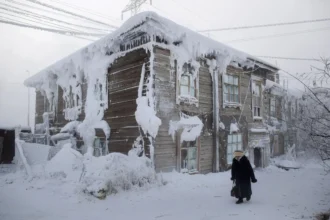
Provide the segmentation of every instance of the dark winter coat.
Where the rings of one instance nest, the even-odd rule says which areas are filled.
[[[233,160],[231,172],[232,174],[232,180],[235,181],[237,187],[236,196],[238,198],[248,198],[252,196],[251,181],[256,182],[257,181],[255,177],[254,172],[250,163],[247,157],[243,156],[239,161],[234,158]]]

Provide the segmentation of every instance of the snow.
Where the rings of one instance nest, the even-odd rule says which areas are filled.
[[[60,130],[61,133],[65,133],[66,132],[70,133],[76,130],[78,126],[81,122],[77,121],[72,121],[68,123]]]
[[[71,136],[70,134],[66,133],[59,133],[51,136],[51,140],[56,141],[61,140],[65,140],[70,138]]]
[[[69,180],[78,181],[81,174],[82,166],[83,166],[82,159],[82,155],[77,151],[71,148],[73,146],[70,144],[65,144],[59,152],[46,164],[45,168],[46,174],[50,176],[51,177],[57,177],[61,176],[61,177],[69,179]]]
[[[236,123],[231,123],[230,126],[230,134],[234,133],[235,132],[239,132],[239,128],[237,123],[235,122]]]
[[[219,128],[223,130],[225,130],[225,126],[222,121],[221,123],[220,121],[219,126]]]
[[[230,172],[204,175],[193,175],[181,174],[174,172],[161,175],[167,183],[164,187],[156,185],[150,188],[142,188],[112,195],[104,200],[100,200],[87,195],[76,189],[80,183],[65,182],[65,180],[51,179],[47,180],[35,179],[30,182],[25,180],[19,174],[0,176],[0,219],[5,220],[23,219],[28,220],[42,219],[47,220],[59,220],[94,219],[105,220],[110,218],[118,220],[135,219],[161,219],[168,220],[185,219],[194,220],[233,219],[237,220],[244,219],[290,220],[295,219],[311,219],[314,214],[328,210],[330,201],[329,188],[330,176],[323,173],[322,166],[310,166],[297,170],[285,171],[271,166],[266,169],[254,171],[259,182],[252,184],[253,195],[251,201],[239,205],[235,204],[236,199],[230,197],[230,191],[232,184],[230,180]]]
[[[28,164],[32,165],[43,164],[47,162],[48,157],[51,146],[39,144],[31,143],[22,143],[22,146],[23,152],[27,160]]]
[[[150,184],[156,184],[156,174],[151,164],[151,160],[146,157],[139,157],[135,155],[126,156],[126,155],[118,153],[113,153],[100,157],[92,157],[85,159],[84,163],[86,168],[82,181],[84,190],[98,198],[103,198],[107,195],[119,192],[125,190],[132,190],[132,188],[137,188],[146,186]]]
[[[263,118],[258,116],[253,116],[253,120],[263,120]]]
[[[104,133],[107,138],[110,138],[110,135],[111,129],[109,125],[106,121],[102,120],[98,122],[94,125],[94,128],[98,129],[102,129]]]
[[[250,131],[252,133],[268,133],[268,130],[266,129],[261,129],[251,128]]]
[[[172,119],[169,123],[169,129],[168,133],[172,136],[173,141],[175,140],[174,137],[176,132],[180,130],[181,131],[182,130],[180,141],[181,143],[184,141],[195,141],[200,135],[204,125],[203,125],[202,121],[197,117],[199,116],[189,116],[182,113],[181,112],[180,121],[172,121]]]
[[[279,84],[275,82],[268,79],[267,78],[266,83],[264,89],[265,90],[266,90],[270,89],[274,87],[279,87],[277,88],[283,89],[283,87]]]
[[[135,118],[137,122],[141,127],[144,133],[148,134],[154,138],[155,138],[158,133],[159,126],[161,125],[161,121],[156,115],[156,111],[155,111],[153,94],[152,83],[153,85],[152,81],[153,77],[151,72],[149,79],[147,95],[146,96],[142,96],[142,92],[144,83],[145,68],[145,64],[144,64],[141,71],[141,76],[138,91],[138,98],[136,99],[137,109],[135,113]]]

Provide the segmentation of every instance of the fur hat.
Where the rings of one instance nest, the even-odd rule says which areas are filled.
[[[244,156],[244,152],[239,150],[236,150],[234,153],[234,157],[240,157]]]

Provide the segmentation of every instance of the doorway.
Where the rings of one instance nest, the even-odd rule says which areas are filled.
[[[262,167],[262,163],[261,158],[262,160],[261,153],[261,148],[254,148],[254,163],[256,167]]]

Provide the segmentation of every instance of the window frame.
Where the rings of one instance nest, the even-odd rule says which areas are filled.
[[[270,102],[270,108],[269,106],[270,111],[270,115],[271,117],[275,117],[275,119],[277,115],[276,112],[277,114],[276,109],[276,102],[277,104],[276,99],[274,96],[271,96],[270,99],[269,104]]]
[[[194,173],[198,173],[200,170],[200,137],[199,137],[194,141],[184,141],[181,143],[179,143],[179,166],[180,172],[185,173],[193,174]],[[186,166],[189,166],[189,162],[191,162],[191,159],[189,159],[189,149],[195,149],[195,169],[188,169],[188,168],[183,166],[182,161],[183,163],[183,157],[182,159],[183,154],[182,151],[186,151],[187,162]],[[187,143],[191,143],[194,142],[195,142],[194,147],[189,146],[190,144]],[[186,142],[187,144],[186,146],[185,147]]]
[[[199,70],[194,70],[194,68],[190,63],[186,63],[180,68],[177,67],[177,62],[175,62],[175,67],[177,79],[176,80],[176,104],[180,104],[183,103],[191,105],[195,105],[197,108],[199,104]],[[188,77],[188,83],[187,88],[188,86],[188,95],[186,94],[181,94],[182,77]],[[191,95],[191,88],[194,88],[194,96]],[[194,76],[193,71],[197,71],[196,74],[195,78],[193,78]],[[178,72],[178,69],[182,70]]]
[[[262,99],[263,101],[262,87],[262,83],[260,78],[256,77],[252,77],[252,84],[251,88],[252,98],[252,115],[254,120],[262,120],[263,114],[263,106]],[[255,95],[254,90],[255,86],[258,86],[259,88],[259,95]],[[256,105],[256,100],[258,100],[258,105]]]
[[[233,156],[234,151],[237,150],[243,150],[243,134],[238,132],[239,133],[228,134],[227,137],[227,145],[226,156],[227,164],[230,165],[232,164]],[[236,142],[233,141],[229,142],[230,138],[231,137],[232,137],[231,140],[235,140],[233,138],[235,137],[236,135]],[[240,136],[240,142],[239,140],[238,136],[239,138]],[[230,146],[232,147],[229,147]]]
[[[187,73],[183,73],[185,74],[182,74],[179,82],[179,95],[182,96],[188,96],[186,97],[190,96],[195,98],[197,97],[196,92],[196,79],[193,79],[193,78],[192,74]],[[183,80],[182,79],[183,77],[187,77],[188,79],[188,85],[183,85],[182,82]],[[182,89],[181,89],[183,86],[188,88],[188,94],[182,94]],[[191,95],[191,91],[192,87],[194,91],[194,93],[195,94]]]
[[[235,74],[223,74],[222,79],[223,90],[222,92],[223,98],[223,102],[225,107],[229,105],[240,105],[241,100],[240,99],[240,76]],[[231,100],[227,100],[226,97],[230,96],[228,97],[237,96],[236,99],[236,101],[233,100],[236,98],[228,98]],[[236,91],[237,90],[237,94],[234,92],[232,91]],[[237,81],[237,84],[234,82]],[[232,80],[229,79],[232,78]],[[227,94],[226,92],[227,90]]]

